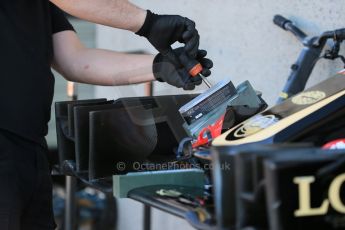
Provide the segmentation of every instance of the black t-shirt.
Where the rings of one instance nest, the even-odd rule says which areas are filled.
[[[0,5],[0,26],[1,30],[0,43],[0,129],[7,130],[34,141],[41,140],[47,133],[47,123],[50,118],[50,110],[54,88],[54,77],[50,68],[53,55],[52,38],[52,34],[66,30],[73,30],[73,28],[66,18],[61,10],[47,0],[1,0]]]

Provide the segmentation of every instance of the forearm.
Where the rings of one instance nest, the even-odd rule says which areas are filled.
[[[76,17],[96,23],[121,29],[129,30],[135,32],[139,30],[143,24],[145,20],[146,15],[146,11],[138,7],[131,3],[127,0],[49,0],[60,8],[72,15]]]
[[[91,49],[85,48],[73,31],[65,31],[53,35],[54,56],[52,66],[68,80],[76,82],[108,86],[140,83],[155,80],[152,72],[153,56],[151,55],[142,55],[128,54],[111,51],[96,49]]]
[[[64,66],[64,68],[57,68],[57,70],[63,74],[67,80],[75,82],[107,86],[124,85],[147,82],[154,80],[152,69],[153,56],[149,55],[139,55],[119,53],[110,51],[95,49],[89,49],[85,48],[76,53],[75,57],[71,57],[70,63],[61,64],[58,66]]]

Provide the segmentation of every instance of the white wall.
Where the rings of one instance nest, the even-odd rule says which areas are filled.
[[[316,35],[324,31],[345,27],[345,2],[341,0],[232,0],[134,0],[138,5],[158,13],[175,14],[180,14],[195,20],[201,37],[201,48],[206,49],[213,60],[215,65],[212,73],[211,81],[216,82],[225,78],[231,78],[236,85],[243,81],[248,79],[256,89],[262,91],[265,99],[271,104],[275,101],[289,73],[289,68],[297,58],[302,47],[293,36],[273,25],[272,20],[273,16],[278,13],[296,22],[297,25],[310,35]],[[97,43],[99,47],[124,51],[139,49],[154,52],[150,45],[145,40],[130,33],[99,26],[97,33],[98,38]],[[335,62],[321,61],[312,74],[311,84],[326,78],[336,72],[343,67],[340,61]],[[126,94],[127,90],[122,90],[119,95],[117,88],[107,88],[99,87],[96,91],[96,96],[116,97]],[[182,92],[164,84],[157,83],[155,92],[161,94],[171,94]],[[140,95],[142,90],[141,86],[134,88],[130,88],[130,95]],[[164,226],[164,230],[173,229],[174,226]],[[127,225],[124,229],[141,229],[136,227],[131,228]],[[131,217],[120,220],[131,222]],[[140,210],[134,211],[129,212],[139,214]],[[161,221],[162,225],[171,221]],[[160,220],[154,223],[159,224]],[[164,215],[164,219],[169,218]],[[158,213],[155,218],[161,214]],[[188,229],[184,227],[179,229]],[[124,204],[121,208],[125,208]]]

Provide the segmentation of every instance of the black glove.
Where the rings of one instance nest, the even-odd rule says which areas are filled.
[[[195,86],[201,84],[202,80],[199,76],[193,77],[189,75],[188,70],[186,70],[181,62],[177,63],[171,61],[171,59],[159,53],[155,58],[153,64],[153,72],[154,76],[158,81],[165,82],[178,88],[182,88],[185,90],[191,90],[195,89]],[[196,60],[203,66],[202,74],[206,77],[210,76],[211,72],[210,70],[213,66],[213,62],[209,59],[205,58],[208,53],[204,50],[197,50]],[[173,51],[177,57],[181,56],[185,50],[183,47],[173,50]]]
[[[195,23],[187,18],[176,15],[159,15],[155,14],[148,10],[146,18],[142,28],[135,34],[146,37],[151,44],[161,53],[165,53],[170,50],[171,45],[178,41],[185,44],[185,49],[191,57],[195,58],[198,50],[200,38],[198,32],[195,27]]]

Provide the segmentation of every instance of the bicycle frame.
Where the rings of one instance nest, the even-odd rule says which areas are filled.
[[[317,37],[309,37],[301,30],[297,27],[289,20],[279,15],[276,15],[273,20],[274,23],[281,28],[290,32],[294,34],[297,38],[304,46],[297,60],[291,67],[291,72],[285,85],[283,90],[280,94],[277,103],[280,103],[290,97],[304,90],[307,82],[313,70],[316,63],[319,59],[328,39],[333,39],[333,41],[342,42],[345,38],[345,29],[339,29],[337,30],[324,32],[321,36]],[[341,56],[339,55],[328,58],[333,60],[336,58]]]
[[[313,45],[317,38],[318,37],[314,37],[310,39],[306,38],[305,46],[302,50],[296,62],[291,67],[291,72],[285,85],[283,90],[280,94],[277,103],[280,103],[286,99],[304,90],[307,82],[311,74],[313,69],[321,54],[326,43],[326,41],[324,41],[316,47]]]

